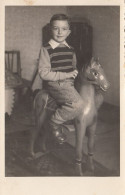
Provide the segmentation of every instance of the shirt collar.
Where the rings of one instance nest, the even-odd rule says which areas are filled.
[[[51,39],[49,42],[49,43],[53,49],[54,49],[60,45],[60,43],[56,42],[55,40]],[[62,42],[61,44],[63,44],[68,47],[70,48],[70,47],[66,41]]]

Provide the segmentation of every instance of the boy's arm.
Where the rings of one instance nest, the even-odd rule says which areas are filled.
[[[72,64],[74,69],[77,69],[77,66],[76,68],[77,62],[76,55],[77,54],[73,53],[73,59]]]
[[[57,72],[59,71],[55,72],[51,71],[51,67],[50,58],[48,52],[46,48],[42,47],[40,52],[40,56],[38,70],[40,76],[43,80],[54,81],[63,80],[69,77],[69,75],[67,73],[63,72]]]

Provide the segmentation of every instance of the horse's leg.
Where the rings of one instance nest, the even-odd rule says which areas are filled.
[[[96,119],[93,124],[87,128],[88,142],[88,160],[87,164],[90,171],[94,171],[94,164],[93,160],[94,150],[94,144],[95,138],[96,124]]]
[[[31,155],[34,156],[35,156],[34,148],[36,140],[37,139],[39,134],[42,129],[44,123],[47,117],[47,113],[46,109],[43,109],[39,114],[39,116],[37,112],[36,113],[36,117],[35,115],[36,119],[36,129],[33,130],[31,134],[30,151]],[[42,146],[42,150],[45,150],[45,139],[43,139]],[[43,130],[44,132],[44,127]]]
[[[83,144],[83,139],[85,135],[86,127],[85,120],[83,120],[83,117],[81,113],[81,116],[77,117],[75,120],[76,136],[76,159],[75,170],[77,175],[82,176],[83,176],[82,167],[82,160]]]

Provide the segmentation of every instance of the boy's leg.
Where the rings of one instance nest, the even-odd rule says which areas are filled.
[[[80,98],[79,102],[75,103],[62,105],[62,107],[58,108],[57,109],[55,113],[53,114],[50,120],[50,123],[49,123],[52,129],[53,136],[54,136],[59,143],[62,143],[66,141],[66,137],[64,133],[62,132],[60,128],[61,128],[61,124],[62,124],[67,121],[70,120],[74,119],[80,112],[83,105],[83,103]]]
[[[57,108],[55,113],[52,116],[50,120],[50,127],[51,125],[53,135],[54,135],[59,142],[64,142],[66,138],[65,136],[60,129],[60,125],[69,120],[71,120],[75,118],[81,111],[83,107],[83,102],[81,97],[76,90],[72,84],[73,83],[63,83],[63,85],[58,87],[55,91],[55,89],[51,91],[50,89],[50,95],[51,93],[52,97],[56,99],[56,100],[61,106]]]

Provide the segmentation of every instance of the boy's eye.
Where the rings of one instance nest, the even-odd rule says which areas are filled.
[[[58,30],[58,28],[57,27],[53,27],[53,30]]]
[[[58,27],[53,27],[53,30],[60,30]],[[62,28],[61,30],[65,30],[64,31],[69,29],[67,28]]]

